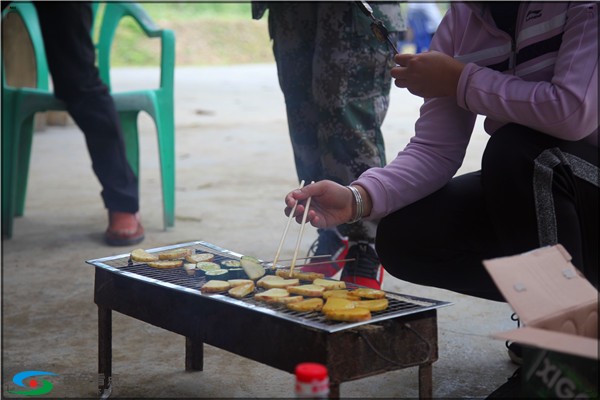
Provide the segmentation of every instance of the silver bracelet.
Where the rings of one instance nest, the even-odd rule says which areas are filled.
[[[354,197],[356,205],[356,212],[354,216],[351,220],[346,223],[350,224],[355,223],[361,220],[363,216],[364,210],[364,205],[360,192],[354,187],[349,185],[347,187],[352,193]]]

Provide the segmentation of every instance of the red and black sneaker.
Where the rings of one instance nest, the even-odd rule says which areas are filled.
[[[346,256],[349,259],[354,259],[354,261],[348,261],[345,266],[341,276],[341,280],[347,282],[375,289],[381,289],[384,274],[384,270],[380,262],[373,245],[366,242],[357,242],[355,243],[350,243],[348,252]]]
[[[344,266],[345,262],[338,262],[336,261],[345,259],[348,251],[348,239],[340,234],[336,228],[331,229],[318,229],[319,236],[311,246],[306,256],[311,258],[307,264],[328,261],[332,261],[328,263],[311,266],[309,265],[302,267],[302,271],[322,273],[327,277],[333,276],[341,270]],[[315,256],[329,255],[331,257],[315,257]]]

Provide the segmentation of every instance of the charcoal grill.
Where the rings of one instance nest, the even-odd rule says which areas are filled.
[[[341,383],[393,370],[419,366],[419,395],[423,398],[432,397],[432,363],[438,359],[437,336],[437,309],[451,303],[387,292],[389,306],[385,311],[373,312],[371,320],[352,323],[326,320],[321,313],[301,313],[292,311],[281,305],[271,305],[251,298],[236,299],[224,294],[204,294],[199,291],[205,278],[189,275],[182,269],[155,269],[143,264],[132,264],[127,253],[116,256],[86,261],[95,267],[94,300],[98,307],[99,355],[99,393],[106,398],[112,390],[112,311],[116,311],[186,337],[185,355],[185,369],[202,371],[203,367],[203,344],[205,343],[288,372],[293,372],[296,365],[304,361],[320,362],[328,366],[330,378],[330,398],[339,397],[339,387]],[[197,241],[152,249],[147,251],[156,252],[178,248],[190,248],[197,252],[208,252],[215,255],[215,262],[231,259],[240,259],[242,255],[202,241]],[[348,283],[349,288],[359,287]]]

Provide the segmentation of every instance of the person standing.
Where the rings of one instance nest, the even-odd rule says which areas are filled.
[[[268,7],[268,23],[280,86],[285,98],[289,133],[292,145],[298,180],[307,182],[330,179],[341,184],[348,184],[370,167],[386,165],[385,150],[381,127],[388,109],[391,84],[390,69],[393,65],[393,53],[386,43],[379,42],[370,29],[371,21],[354,2],[271,2],[267,3],[253,3],[253,19],[260,19]],[[343,266],[342,280],[380,289],[383,271],[373,244],[378,221],[359,221],[352,223],[346,223],[318,230],[318,239],[308,252],[314,256],[330,255],[332,263],[322,266],[306,267],[303,269],[320,272],[333,277]],[[398,32],[405,30],[405,22],[398,2],[372,3],[375,18],[382,20],[392,35],[392,41],[396,43]],[[343,258],[355,259],[347,264],[335,262]]]
[[[139,196],[138,181],[127,160],[120,122],[113,99],[107,87],[101,80],[95,62],[95,48],[91,38],[91,31],[93,15],[91,3],[79,2],[56,2],[36,1],[35,5],[40,23],[49,68],[53,83],[55,96],[66,104],[67,110],[78,126],[84,133],[94,172],[102,185],[102,199],[108,211],[109,223],[103,238],[107,244],[115,246],[127,246],[139,243],[144,240],[144,232],[139,215]]]

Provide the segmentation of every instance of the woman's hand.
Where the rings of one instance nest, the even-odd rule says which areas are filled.
[[[354,198],[352,192],[346,187],[332,181],[324,180],[306,186],[301,189],[297,189],[287,194],[285,198],[286,207],[285,214],[289,216],[294,205],[298,202],[294,215],[297,222],[301,223],[307,198],[312,197],[307,218],[307,222],[318,228],[323,228],[332,227],[350,221],[354,215]]]
[[[435,51],[430,51],[418,54],[397,54],[393,59],[398,65],[391,70],[391,75],[395,80],[395,86],[402,88],[407,88],[409,92],[415,95],[426,98],[452,96],[456,96],[457,87],[460,76],[464,67],[464,64],[445,54]]]

